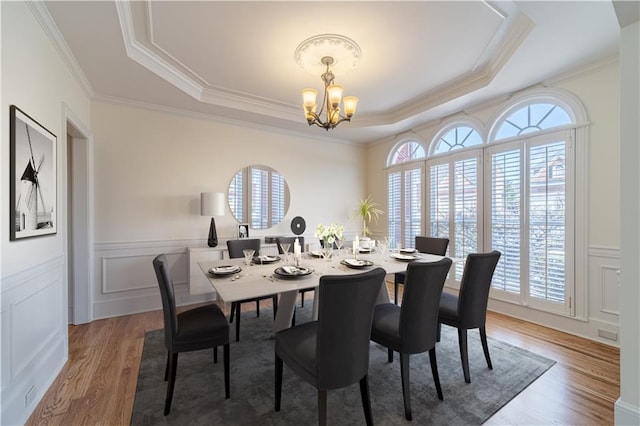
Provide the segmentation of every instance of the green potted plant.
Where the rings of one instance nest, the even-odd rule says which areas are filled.
[[[379,216],[383,214],[383,211],[378,208],[378,204],[369,196],[367,198],[360,200],[357,208],[354,214],[354,217],[359,218],[363,221],[363,238],[368,238],[369,232],[368,224],[372,219],[377,220]]]

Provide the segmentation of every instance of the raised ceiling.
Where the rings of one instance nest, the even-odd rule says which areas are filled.
[[[513,92],[618,55],[618,24],[610,1],[528,2],[436,1],[390,2],[305,2],[107,1],[55,1],[36,8],[46,22],[54,22],[95,97],[154,106],[164,109],[276,127],[315,137],[324,136],[358,142],[368,142],[393,136],[487,100]],[[360,97],[355,119],[329,132],[307,125],[302,112],[300,89],[307,87],[322,88],[320,75],[311,75],[296,64],[293,53],[301,41],[322,33],[341,34],[357,42],[363,54],[356,68],[345,74],[336,73],[336,82],[345,86],[345,94]]]

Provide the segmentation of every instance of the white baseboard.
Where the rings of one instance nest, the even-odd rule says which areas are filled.
[[[635,426],[640,425],[640,407],[631,405],[623,401],[619,398],[616,402],[614,406],[614,424],[618,426]]]

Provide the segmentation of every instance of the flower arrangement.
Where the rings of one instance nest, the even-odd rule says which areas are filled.
[[[317,225],[315,232],[315,237],[326,242],[331,248],[336,240],[336,239],[341,240],[343,239],[344,226],[333,223],[331,225],[325,226],[322,224]]]

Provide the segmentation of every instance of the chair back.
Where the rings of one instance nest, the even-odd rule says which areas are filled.
[[[419,236],[415,236],[415,248],[418,252],[444,256],[447,250],[449,242],[449,238],[442,238]]]
[[[172,349],[174,337],[178,331],[178,322],[176,310],[175,297],[174,289],[169,269],[169,265],[165,254],[160,254],[153,260],[153,264],[160,290],[163,309],[165,340],[165,344],[168,350]]]
[[[404,296],[400,311],[400,320],[399,329],[403,353],[420,353],[428,351],[435,346],[436,340],[440,298],[446,278],[452,263],[452,259],[444,258],[439,261],[430,263],[412,262],[408,264],[404,286]]]
[[[290,244],[290,246],[288,252],[291,253],[295,250],[294,249],[293,245],[296,239],[297,238],[301,247],[301,251],[304,252],[305,250],[304,237],[301,236],[297,237],[276,237],[276,244],[278,249],[278,253],[280,254],[284,254],[284,252],[279,244],[284,243]]]
[[[466,261],[461,282],[458,299],[458,312],[461,327],[470,329],[484,326],[485,324],[488,299],[492,278],[501,254],[498,250],[487,253],[477,253],[468,255]]]
[[[320,278],[316,354],[318,389],[333,389],[340,388],[359,381],[368,373],[371,329],[374,308],[376,299],[384,280],[386,273],[382,268],[376,268],[368,272],[351,275],[325,275]]]
[[[228,240],[227,245],[229,256],[229,258],[244,258],[243,249],[253,249],[255,252],[255,256],[260,255],[261,239],[236,239],[234,240]]]

